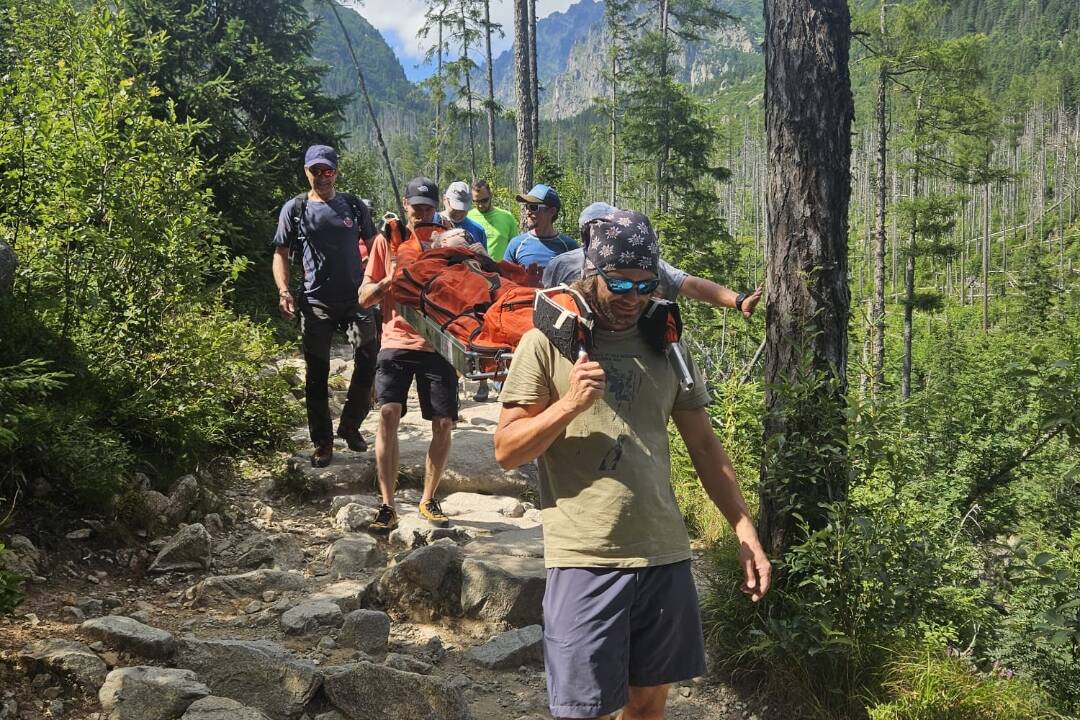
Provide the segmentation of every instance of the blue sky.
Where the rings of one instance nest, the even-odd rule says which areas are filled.
[[[432,73],[430,67],[416,67],[423,61],[423,49],[415,34],[423,24],[423,16],[428,3],[424,0],[365,0],[361,2],[354,0],[340,0],[343,5],[354,8],[374,26],[378,29],[399,58],[409,80],[423,79]],[[493,38],[493,55],[497,55],[512,45],[513,0],[492,0],[491,8],[492,20],[503,25],[505,36]],[[558,11],[563,11],[577,0],[537,0],[537,15],[541,18]]]

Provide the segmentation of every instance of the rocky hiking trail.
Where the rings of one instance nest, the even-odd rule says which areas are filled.
[[[49,557],[24,536],[6,536],[8,568],[30,577],[26,600],[13,617],[0,619],[0,719],[80,718],[128,720],[516,720],[549,719],[541,643],[541,604],[545,581],[540,513],[534,506],[535,467],[505,472],[494,462],[491,438],[500,405],[472,402],[468,386],[447,471],[439,492],[452,526],[436,529],[417,516],[418,489],[429,435],[414,398],[401,424],[400,526],[387,537],[365,532],[378,504],[373,450],[354,454],[339,440],[330,467],[311,468],[305,427],[295,429],[298,452],[283,472],[253,471],[223,487],[212,478],[189,475],[176,481],[167,495],[144,489],[144,499],[159,520],[140,547],[109,548],[97,541],[94,523],[73,532]],[[768,708],[753,709],[717,678],[711,676],[673,688],[667,717],[688,720],[757,720]],[[332,387],[342,388],[352,369],[343,346],[331,364]],[[371,447],[378,414],[373,412],[362,429]],[[302,362],[292,357],[280,363],[296,368],[302,378]],[[345,393],[339,388],[332,401],[336,413]]]

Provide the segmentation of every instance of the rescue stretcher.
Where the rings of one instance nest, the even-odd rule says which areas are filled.
[[[402,304],[397,309],[401,316],[422,336],[430,343],[435,350],[449,362],[462,377],[469,380],[500,379],[506,375],[514,353],[502,350],[487,352],[470,349],[460,340],[442,329],[438,323],[423,315],[418,308]]]

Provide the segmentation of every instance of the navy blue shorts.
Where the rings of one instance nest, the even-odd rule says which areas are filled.
[[[544,649],[550,709],[555,718],[594,718],[614,713],[628,703],[629,687],[647,687],[679,682],[705,674],[706,659],[696,586],[691,575],[690,560],[677,563],[636,569],[587,568],[549,568],[543,605],[544,627]]]

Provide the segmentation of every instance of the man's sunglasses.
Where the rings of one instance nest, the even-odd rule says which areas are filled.
[[[491,196],[486,196],[488,197],[474,198],[474,203],[479,205],[484,204],[491,202]]]
[[[309,168],[309,172],[315,177],[334,177],[336,174],[336,170],[332,168]]]
[[[537,212],[544,209],[547,209],[549,206],[542,204],[528,203],[524,205],[527,211],[533,212]]]
[[[598,273],[605,282],[610,292],[617,295],[621,295],[626,294],[636,289],[637,293],[641,295],[649,295],[656,291],[660,282],[658,277],[642,281],[635,281],[623,278],[613,278],[597,268]]]

